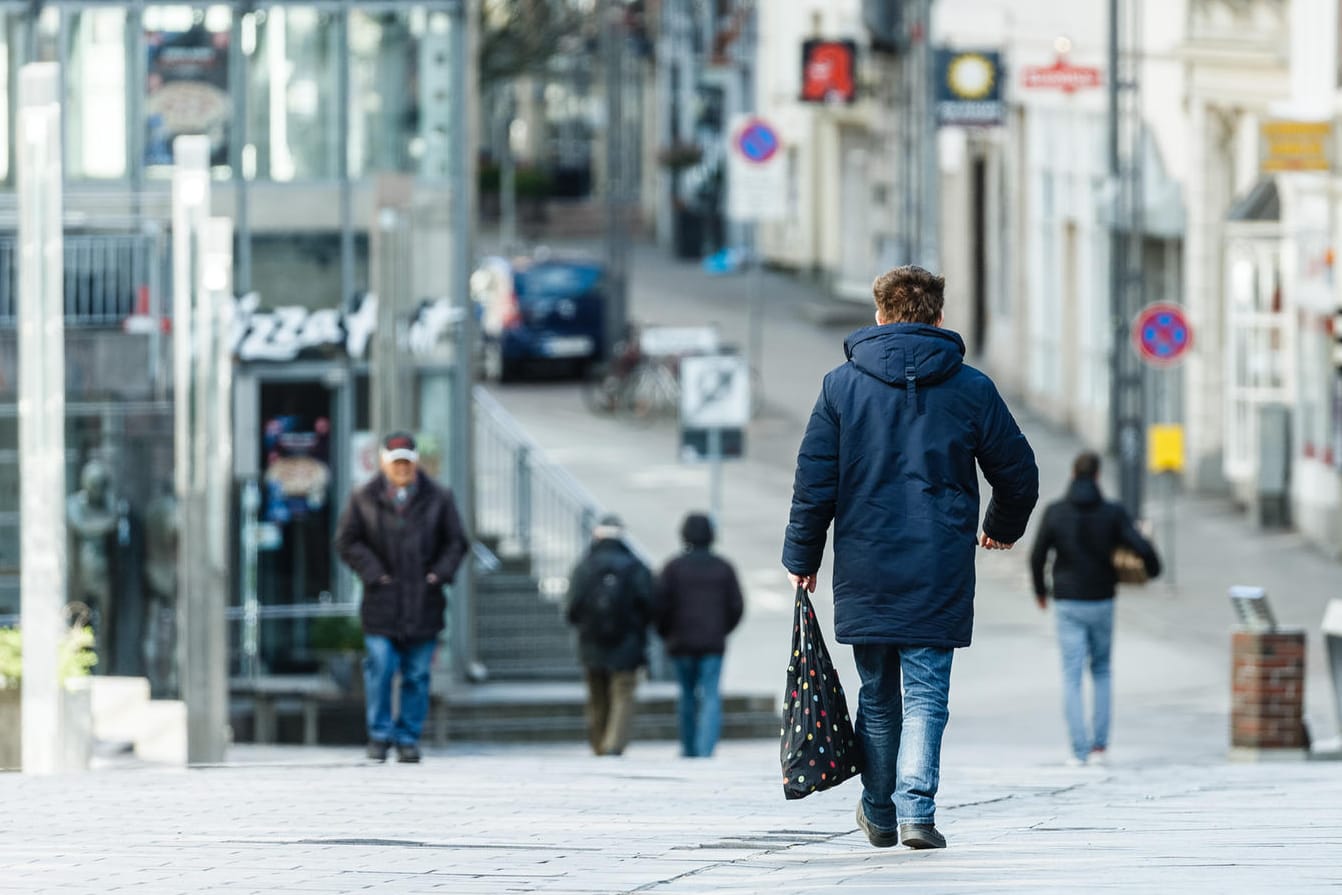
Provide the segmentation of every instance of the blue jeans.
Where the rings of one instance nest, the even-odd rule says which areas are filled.
[[[430,669],[437,644],[435,639],[404,642],[377,635],[365,634],[365,656],[363,662],[368,736],[370,740],[409,745],[419,741],[429,706]],[[399,714],[394,723],[392,717],[392,681],[399,670],[401,676]]]
[[[1084,761],[1092,750],[1108,748],[1111,705],[1111,679],[1110,662],[1113,633],[1114,599],[1092,601],[1063,599],[1054,601],[1063,675],[1063,703],[1073,754]],[[1092,726],[1088,731],[1083,706],[1082,681],[1087,660],[1090,668],[1093,696]]]
[[[687,757],[707,757],[712,755],[720,734],[722,718],[722,707],[719,689],[723,656],[719,654],[685,655],[672,657],[681,689],[679,708],[679,725],[683,755]]]
[[[857,644],[852,648],[861,683],[855,728],[864,759],[862,804],[869,823],[878,830],[892,832],[902,823],[934,824],[935,820],[935,798],[939,784],[939,770],[942,735],[949,717],[948,700],[953,650],[929,647],[906,647],[884,644]]]

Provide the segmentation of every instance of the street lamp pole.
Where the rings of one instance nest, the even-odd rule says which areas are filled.
[[[62,607],[66,596],[65,445],[61,112],[59,66],[55,63],[33,63],[20,69],[17,147],[17,181],[19,224],[18,404],[21,511],[21,630],[22,634],[21,767],[26,774],[50,774],[60,770],[62,742],[58,653],[62,630]]]

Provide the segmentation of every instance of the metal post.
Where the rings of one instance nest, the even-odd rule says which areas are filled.
[[[1143,303],[1144,285],[1141,260],[1143,231],[1141,178],[1142,124],[1139,96],[1139,64],[1131,60],[1125,66],[1122,50],[1122,28],[1128,24],[1130,38],[1140,34],[1135,3],[1130,21],[1124,22],[1122,0],[1109,0],[1109,134],[1109,170],[1114,205],[1110,244],[1110,281],[1113,340],[1111,362],[1111,446],[1118,458],[1120,500],[1134,517],[1141,517],[1145,457],[1144,432],[1145,416],[1144,367],[1128,344],[1131,322]]]
[[[188,700],[188,762],[215,763],[224,759],[227,721],[227,667],[225,607],[228,600],[232,434],[231,403],[232,361],[228,351],[232,314],[233,226],[228,218],[207,219],[201,241],[199,292],[196,314],[197,379],[193,384],[198,409],[195,431],[204,448],[197,453],[202,465],[194,471],[198,477],[194,508],[203,519],[194,534],[204,539],[204,563],[198,571],[200,586],[187,596],[191,624],[185,630],[188,653],[180,674]]]
[[[475,338],[475,322],[469,286],[472,250],[470,128],[473,75],[470,32],[473,4],[460,0],[450,7],[452,82],[450,124],[452,150],[449,162],[449,179],[451,202],[452,302],[460,314],[456,332],[450,451],[451,482],[468,539],[474,541],[473,382],[473,350]],[[465,561],[453,585],[452,652],[458,677],[475,660],[472,563]]]
[[[717,426],[707,428],[707,450],[709,462],[709,485],[710,517],[716,530],[721,530],[720,523],[722,500],[722,471],[723,460],[722,429]]]
[[[937,272],[940,268],[939,228],[940,224],[940,175],[938,147],[938,128],[935,117],[936,55],[932,46],[932,0],[922,0],[919,12],[923,37],[919,50],[918,98],[921,104],[919,153],[921,161],[919,195],[921,208],[917,225],[920,236],[919,264],[926,270]]]
[[[60,770],[63,737],[58,657],[66,583],[64,345],[61,116],[58,66],[52,62],[26,65],[20,71],[16,156],[19,225],[18,401],[21,515],[21,630],[22,634],[21,767],[28,774],[49,774]]]
[[[259,675],[259,604],[258,581],[259,557],[259,512],[261,505],[260,491],[255,479],[249,479],[243,488],[241,502],[243,520],[241,532],[242,552],[242,565],[241,576],[243,596],[242,659],[242,675],[253,680]]]
[[[625,157],[622,131],[624,122],[623,83],[624,36],[621,4],[615,0],[605,0],[602,6],[602,45],[606,110],[605,135],[606,162],[605,191],[606,218],[605,247],[609,301],[606,308],[604,353],[608,354],[613,345],[622,338],[627,318],[627,279],[629,242],[625,206]]]
[[[504,253],[509,254],[517,249],[516,176],[516,164],[511,145],[511,128],[515,113],[514,85],[510,82],[501,87],[501,132],[498,139],[500,158],[500,185],[501,242]]]
[[[749,323],[748,328],[748,370],[753,371],[758,378],[761,394],[752,399],[762,405],[764,384],[763,371],[763,334],[764,318],[762,306],[760,277],[759,228],[758,222],[752,222],[746,226],[750,235],[748,254],[747,294]]]
[[[173,218],[174,480],[181,521],[178,543],[178,632],[177,654],[179,689],[187,710],[187,757],[189,762],[212,762],[222,759],[223,728],[214,729],[216,713],[206,668],[201,662],[210,655],[200,644],[211,635],[204,627],[211,622],[204,611],[208,598],[210,547],[206,532],[206,451],[208,443],[209,395],[201,388],[216,372],[209,362],[213,346],[201,338],[202,332],[214,329],[209,308],[196,295],[203,286],[202,243],[210,199],[208,138],[191,135],[174,140]]]

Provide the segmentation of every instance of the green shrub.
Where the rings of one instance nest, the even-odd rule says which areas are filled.
[[[88,626],[69,627],[59,644],[58,661],[58,678],[63,683],[71,679],[88,675],[97,663],[97,658],[94,648],[95,640],[92,628]],[[0,688],[18,688],[22,677],[22,635],[18,628],[0,629]]]
[[[337,652],[348,651],[362,651],[364,647],[364,637],[359,618],[351,616],[323,616],[312,619],[309,642],[312,649],[316,650]]]

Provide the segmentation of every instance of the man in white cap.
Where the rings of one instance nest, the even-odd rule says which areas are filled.
[[[453,581],[469,546],[450,490],[438,484],[421,470],[414,437],[406,432],[393,432],[384,439],[381,454],[381,473],[352,494],[338,524],[335,542],[339,554],[364,584],[361,617],[365,638],[364,674],[369,758],[383,762],[394,744],[399,762],[419,762],[419,742],[429,705],[430,670],[439,634],[444,629],[446,601],[442,589]],[[399,717],[392,718],[392,681],[398,670],[401,676]]]
[[[593,545],[571,574],[566,619],[578,629],[579,657],[584,667],[588,689],[587,720],[589,740],[594,753],[600,756],[621,755],[628,743],[638,671],[646,662],[647,630],[652,614],[652,579],[650,571],[623,540],[624,528],[619,517],[608,513],[593,530]]]

